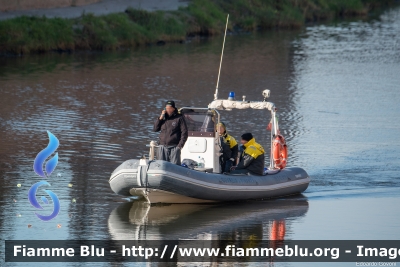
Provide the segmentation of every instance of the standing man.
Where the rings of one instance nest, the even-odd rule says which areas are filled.
[[[250,133],[246,133],[241,136],[241,143],[244,147],[244,150],[242,154],[241,159],[239,163],[236,167],[231,167],[231,174],[243,174],[260,175],[264,175],[264,165],[265,165],[264,161],[265,157],[264,154],[264,150],[262,146],[256,142],[252,134]]]
[[[220,160],[222,172],[230,172],[230,168],[234,165],[236,165],[236,161],[238,154],[238,146],[237,142],[234,137],[233,137],[227,133],[226,129],[226,125],[222,122],[221,122],[217,124],[217,129],[219,136],[219,143],[221,147],[222,153]]]
[[[157,155],[157,159],[162,160],[168,161],[177,165],[181,165],[181,151],[188,137],[188,132],[186,124],[183,116],[177,112],[174,101],[171,100],[166,102],[166,105],[159,118],[155,121],[153,131],[157,132],[161,131],[159,137],[159,146]]]

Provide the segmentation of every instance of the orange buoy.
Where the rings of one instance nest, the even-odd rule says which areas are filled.
[[[286,167],[287,161],[288,152],[287,151],[287,146],[284,137],[281,135],[277,135],[273,143],[273,156],[274,162],[276,167],[280,169],[284,169]]]

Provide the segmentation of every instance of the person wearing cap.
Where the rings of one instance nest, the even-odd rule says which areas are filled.
[[[160,132],[159,139],[159,147],[157,153],[157,159],[162,160],[168,161],[177,165],[181,165],[181,150],[185,143],[188,138],[188,132],[186,123],[183,116],[179,114],[175,106],[175,102],[171,100],[166,102],[165,108],[160,115],[156,120],[153,127],[154,132]]]
[[[226,125],[222,122],[221,122],[217,124],[217,129],[219,136],[219,142],[222,154],[220,158],[220,160],[221,168],[222,172],[230,172],[230,168],[234,165],[235,165],[238,154],[238,144],[234,137],[233,137],[227,133],[226,129]]]
[[[242,152],[241,159],[239,163],[235,168],[235,166],[231,167],[231,174],[241,174],[260,175],[264,175],[264,164],[265,166],[264,159],[265,159],[264,152],[264,148],[260,144],[256,143],[255,139],[251,133],[246,133],[241,136],[241,143],[244,147],[244,151]]]

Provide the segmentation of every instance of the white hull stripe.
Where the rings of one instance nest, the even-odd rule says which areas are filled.
[[[117,172],[114,174],[112,176],[109,181],[113,180],[114,179],[118,176],[123,174],[130,175],[128,174],[132,175],[135,175],[139,177],[139,178],[140,179],[139,174],[138,176],[138,172],[139,168],[137,169],[122,169]],[[140,184],[140,181],[141,180],[138,180],[139,182],[138,184]]]

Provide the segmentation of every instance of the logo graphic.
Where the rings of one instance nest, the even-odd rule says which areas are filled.
[[[43,167],[45,160],[55,152],[59,145],[59,141],[51,132],[47,131],[49,138],[49,143],[47,147],[37,154],[34,163],[33,168],[36,174],[42,177],[49,177],[56,167],[58,160],[58,152],[52,158],[47,161],[44,169]],[[57,216],[60,210],[60,205],[59,200],[55,193],[49,190],[43,190],[48,194],[52,200],[54,207],[53,212],[49,215],[43,215],[35,213],[38,218],[44,221],[48,221],[52,219]],[[41,181],[34,184],[30,189],[28,193],[28,198],[32,206],[38,209],[43,210],[43,208],[38,202],[36,198],[37,191],[40,186],[45,185],[51,186],[47,181]],[[49,204],[48,199],[44,196],[42,196],[41,199],[44,204]]]
[[[47,131],[49,138],[49,143],[47,147],[37,154],[36,158],[35,159],[33,167],[35,172],[40,176],[42,177],[46,177],[43,170],[43,165],[45,161],[51,154],[55,152],[59,145],[59,141],[58,140],[51,132]],[[49,160],[46,164],[46,168],[45,168],[47,175],[49,177],[55,168],[58,162],[58,153],[56,153],[54,157]]]

